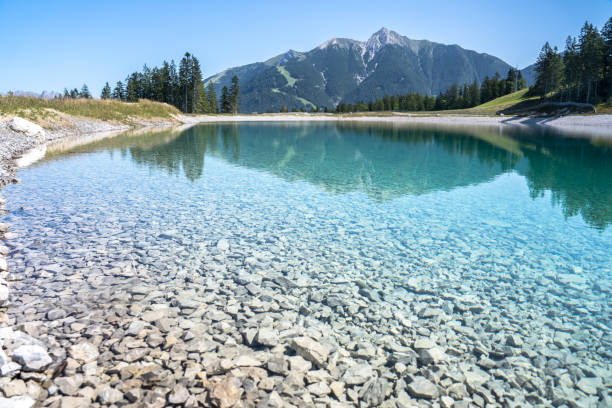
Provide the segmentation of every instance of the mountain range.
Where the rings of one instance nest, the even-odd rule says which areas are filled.
[[[240,110],[245,113],[256,112],[278,111],[284,106],[290,109],[321,107],[333,108],[339,103],[349,103],[372,100],[386,95],[403,94],[414,92],[427,95],[437,95],[455,83],[460,85],[483,81],[486,76],[492,76],[497,72],[504,77],[511,66],[495,56],[465,49],[457,45],[447,45],[424,40],[414,40],[382,27],[365,42],[344,38],[334,38],[307,52],[289,51],[268,60],[228,69],[206,79],[206,83],[212,81],[219,92],[221,87],[230,85],[232,76],[238,76],[241,88]]]
[[[11,92],[13,95],[18,96],[24,96],[37,98],[48,99],[52,99],[56,97],[60,97],[62,94],[58,92],[54,91],[49,91],[43,90],[43,91],[39,93],[37,92],[20,90],[16,90]],[[0,93],[0,96],[5,95],[9,93],[3,94]]]

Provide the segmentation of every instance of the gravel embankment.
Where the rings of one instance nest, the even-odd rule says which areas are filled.
[[[559,117],[542,118],[491,116],[452,116],[448,115],[432,116],[410,115],[405,114],[394,116],[361,116],[324,114],[318,115],[294,113],[287,114],[235,115],[221,116],[182,116],[178,118],[185,123],[246,122],[310,121],[355,122],[368,122],[391,123],[395,125],[405,125],[416,124],[454,126],[513,126],[555,130],[566,133],[587,133],[591,135],[612,137],[612,115],[574,115]]]

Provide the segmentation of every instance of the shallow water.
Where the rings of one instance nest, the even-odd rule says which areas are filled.
[[[445,324],[474,327],[494,347],[498,331],[517,333],[535,349],[543,347],[573,355],[583,364],[609,371],[612,354],[612,142],[588,137],[572,138],[542,132],[501,129],[394,127],[385,125],[244,123],[216,125],[201,125],[181,132],[169,131],[137,135],[127,134],[72,148],[51,150],[44,160],[19,172],[22,183],[5,189],[9,212],[4,218],[18,234],[10,261],[13,272],[35,286],[37,271],[86,268],[93,271],[125,264],[168,280],[213,269],[231,275],[240,271],[279,272],[300,284],[315,287],[360,280],[378,291],[365,301],[386,303],[392,312],[417,323],[426,308],[440,308],[452,318],[437,321],[442,330]],[[225,257],[215,252],[219,239],[227,239],[231,247]]]

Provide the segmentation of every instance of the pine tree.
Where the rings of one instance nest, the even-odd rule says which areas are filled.
[[[123,83],[120,81],[118,81],[112,93],[112,98],[118,100],[123,101],[125,98],[125,92]]]
[[[73,88],[70,92],[70,98],[74,99],[79,98],[79,90],[77,88]]]
[[[64,88],[63,94],[63,98],[66,99],[70,98],[70,94],[67,88]]]
[[[214,113],[214,114],[218,113],[219,110],[218,105],[218,101],[214,84],[212,81],[209,81],[208,86],[208,98],[210,113]]]
[[[605,44],[605,72],[604,77],[605,81],[604,88],[606,90],[608,98],[612,98],[612,16],[606,23],[602,29],[601,34]]]
[[[207,113],[209,110],[207,97],[203,83],[201,71],[200,67],[199,62],[195,56],[192,57],[191,77],[190,81],[192,90],[193,112],[196,113]]]
[[[101,99],[110,99],[111,97],[111,88],[108,82],[106,82],[105,85],[102,90],[101,95]]]
[[[471,87],[470,96],[471,97],[470,104],[473,108],[473,106],[478,106],[480,103],[480,99],[481,97],[480,92],[480,88],[477,81],[476,80],[472,83]]]
[[[562,61],[556,47],[552,48],[547,41],[541,50],[541,51],[536,62],[536,71],[537,75],[535,87],[536,93],[543,98],[547,98],[550,92],[557,90],[559,86],[562,74]]]
[[[564,72],[563,81],[565,89],[567,101],[575,99],[578,100],[580,92],[580,86],[581,64],[576,39],[570,36],[568,36],[566,40],[566,46],[563,54],[564,68]]]
[[[232,108],[230,95],[227,86],[223,86],[222,90],[221,103],[221,113],[230,113],[232,112]]]
[[[193,106],[191,98],[192,92],[191,80],[192,74],[191,72],[192,68],[192,63],[191,54],[188,52],[186,52],[179,65],[179,86],[181,91],[180,96],[180,102],[181,110],[186,113],[193,113]]]
[[[175,61],[172,59],[169,68],[169,92],[170,104],[180,109],[179,88],[179,81]]]
[[[605,48],[605,43],[598,31],[592,24],[585,22],[580,34],[579,39],[580,58],[582,62],[582,70],[583,80],[587,88],[586,100],[587,104],[591,102],[591,95],[593,91],[597,97],[597,84],[601,79],[604,66]]]
[[[139,98],[144,97],[143,93],[141,78],[139,72],[135,72],[126,78],[125,99],[129,102],[137,102]]]
[[[231,112],[235,114],[238,113],[239,109],[239,81],[237,76],[236,75],[232,77],[232,84],[229,90],[229,95],[231,108]]]

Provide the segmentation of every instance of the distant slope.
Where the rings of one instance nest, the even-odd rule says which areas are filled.
[[[522,69],[521,72],[523,77],[526,81],[528,86],[531,86],[535,84],[536,78],[535,64],[532,64]]]
[[[231,78],[237,74],[241,84],[241,95],[240,108],[242,112],[255,112],[278,111],[283,105],[293,110],[312,106],[326,106],[333,109],[340,101],[348,102],[365,101],[386,95],[414,92],[433,95],[445,90],[454,83],[463,84],[483,80],[485,76],[491,76],[498,72],[504,76],[510,66],[500,59],[490,55],[464,49],[457,45],[446,45],[423,40],[413,40],[383,28],[364,42],[343,38],[334,38],[307,52],[289,51],[266,61],[228,69],[205,80],[214,82],[217,88],[230,85]]]

